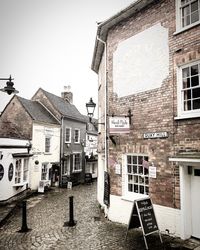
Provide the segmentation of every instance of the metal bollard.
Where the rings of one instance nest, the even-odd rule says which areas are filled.
[[[71,227],[75,226],[77,222],[75,221],[74,220],[73,202],[73,196],[70,196],[69,199],[69,221],[64,223],[64,226],[68,226]]]
[[[27,201],[23,200],[25,201],[22,201],[22,225],[21,230],[17,231],[20,232],[21,232],[21,233],[30,231],[31,229],[28,228],[27,223]]]

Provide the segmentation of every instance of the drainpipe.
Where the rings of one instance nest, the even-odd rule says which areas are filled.
[[[63,134],[64,130],[63,125],[64,124],[63,121],[63,116],[61,116],[61,124],[60,139],[60,186],[62,186],[62,173],[63,175],[62,170],[63,159],[62,159],[64,155],[63,153],[63,149],[64,145],[63,146],[64,136],[64,132]]]
[[[107,141],[107,46],[106,42],[101,39],[97,36],[97,40],[101,42],[104,46],[105,56],[105,73],[104,71],[105,77],[105,87],[104,89],[105,93],[104,91],[105,99],[105,120],[104,118],[105,122],[105,171],[107,171],[108,161],[108,152],[107,148],[108,150]]]

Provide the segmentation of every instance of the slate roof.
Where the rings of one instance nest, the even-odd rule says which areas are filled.
[[[32,118],[34,120],[40,122],[48,123],[53,124],[59,124],[59,122],[43,107],[40,103],[36,101],[32,101],[21,97],[17,96],[18,99],[25,109],[29,114]]]
[[[86,122],[85,118],[78,110],[75,105],[72,104],[66,101],[61,97],[57,96],[42,89],[42,90],[46,96],[53,105],[57,110],[60,114],[68,118],[74,119],[85,123]]]

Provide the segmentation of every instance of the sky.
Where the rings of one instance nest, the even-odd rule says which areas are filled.
[[[73,103],[81,113],[86,115],[86,110],[85,105],[92,96],[94,102],[97,103],[98,87],[98,81],[97,74],[91,70],[92,59],[97,29],[97,22],[104,21],[128,6],[134,1],[132,0],[0,0],[0,78],[7,78],[11,75],[14,83],[14,87],[19,91],[18,95],[29,100],[40,87],[49,92],[59,96],[64,90],[64,86],[70,85],[73,93]],[[6,93],[0,92],[0,113],[12,97],[7,95]],[[6,81],[0,81],[0,89],[6,85]]]

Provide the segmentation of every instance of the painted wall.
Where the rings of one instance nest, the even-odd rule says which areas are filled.
[[[113,91],[120,97],[141,92],[143,91],[150,90],[160,87],[164,79],[168,76],[169,72],[169,57],[168,34],[168,29],[163,27],[159,22],[151,27],[119,43],[117,48],[113,56]]]
[[[25,146],[29,145],[29,141],[27,140],[23,140],[4,138],[0,138],[0,151],[2,156],[4,156],[0,160],[0,164],[3,166],[4,172],[3,178],[0,181],[0,201],[4,201],[18,194],[26,189],[26,184],[28,184],[29,180],[22,186],[18,188],[15,184],[15,160],[12,155],[14,153],[27,153],[27,148],[2,148],[3,145],[9,146],[11,147],[15,145],[21,146]],[[11,180],[8,179],[8,173],[9,167],[12,162],[13,166],[13,176]]]
[[[33,126],[33,133],[32,148],[32,152],[34,155],[31,159],[31,171],[30,176],[31,174],[30,183],[30,187],[35,190],[38,188],[39,182],[41,179],[41,175],[42,163],[47,163],[48,165],[48,172],[51,167],[53,167],[51,163],[60,161],[60,127],[40,124],[34,123]],[[51,146],[50,153],[45,153],[45,136],[47,135],[51,137]],[[35,164],[36,159],[39,163],[40,164]]]

